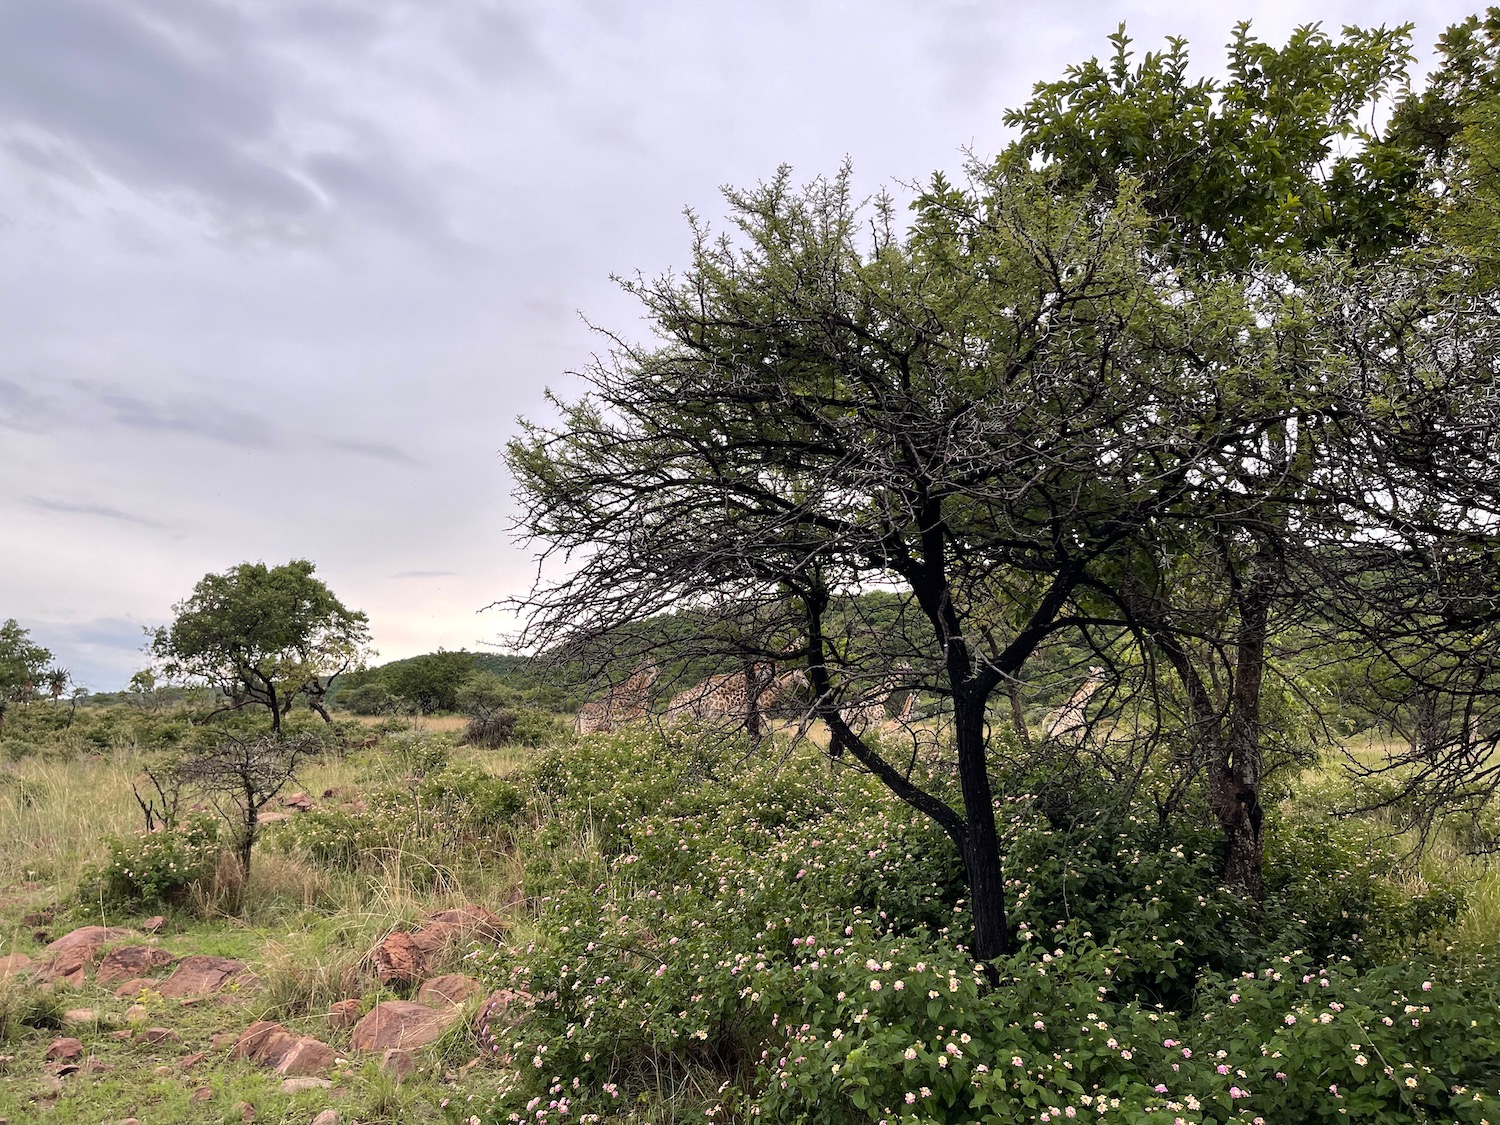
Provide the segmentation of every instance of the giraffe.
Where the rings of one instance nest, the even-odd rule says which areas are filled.
[[[668,721],[690,719],[705,723],[727,722],[733,726],[745,726],[753,738],[759,738],[762,714],[768,695],[774,700],[782,694],[781,682],[802,674],[792,672],[776,678],[769,664],[754,664],[742,671],[714,675],[672,697],[668,706]]]
[[[610,689],[603,699],[587,702],[579,709],[574,728],[581,735],[599,732],[609,732],[624,724],[644,718],[648,712],[651,688],[659,675],[659,670],[654,663],[645,663],[622,683]]]
[[[841,719],[857,736],[871,729],[878,730],[888,723],[905,725],[910,719],[915,708],[916,690],[908,689],[898,715],[890,716],[888,709],[890,698],[904,686],[907,667],[900,666],[884,679],[873,694],[840,708],[839,713]]]
[[[1103,684],[1104,667],[1090,666],[1087,680],[1076,690],[1064,706],[1050,715],[1045,730],[1045,737],[1050,738],[1070,737],[1076,739],[1082,736],[1088,724],[1086,713],[1087,704]]]

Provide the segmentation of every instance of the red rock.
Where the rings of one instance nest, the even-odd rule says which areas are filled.
[[[311,1075],[327,1072],[334,1064],[335,1054],[330,1047],[311,1037],[300,1037],[277,1023],[270,1021],[259,1021],[251,1026],[242,1034],[231,1052],[231,1058],[246,1059],[268,1067],[283,1075]]]
[[[13,953],[0,958],[0,979],[24,972],[31,968],[33,963],[30,957],[22,953]]]
[[[357,999],[347,999],[336,1002],[329,1007],[328,1020],[331,1026],[336,1029],[343,1029],[351,1027],[358,1022],[362,1014],[362,1002]]]
[[[284,799],[284,805],[300,812],[310,811],[313,807],[313,802],[305,792],[298,792]]]
[[[210,1050],[216,1052],[235,1045],[240,1037],[237,1033],[230,1032],[213,1034],[210,1043]]]
[[[255,1119],[255,1110],[253,1106],[246,1102],[239,1102],[235,1107],[239,1115],[242,1122],[247,1124]]]
[[[379,1066],[381,1071],[399,1083],[405,1080],[413,1071],[416,1065],[415,1057],[410,1050],[399,1048],[390,1048],[383,1053]]]
[[[164,916],[157,915],[147,919],[142,925],[142,929],[149,934],[155,934],[159,932],[165,924],[165,920]]]
[[[109,1032],[109,1039],[124,1041],[133,1038],[134,1032],[128,1028]]]
[[[239,1037],[230,1053],[231,1059],[244,1059],[275,1068],[295,1045],[298,1037],[280,1024],[273,1021],[257,1021],[249,1026]]]
[[[484,987],[480,982],[463,974],[449,974],[426,981],[419,989],[416,998],[419,1002],[438,1007],[449,1006],[460,1006],[471,998],[480,994]]]
[[[393,1047],[415,1048],[429,1044],[440,1038],[459,1016],[457,1008],[441,1011],[416,1002],[394,1000],[379,1003],[354,1027],[350,1043],[355,1050],[383,1052]]]
[[[387,936],[373,952],[372,957],[376,974],[382,984],[412,984],[420,980],[426,975],[431,963],[430,953],[419,945],[412,934],[398,930]]]
[[[117,998],[133,998],[137,996],[144,990],[155,986],[157,982],[151,978],[138,978],[125,982],[115,989],[114,994]]]
[[[179,1042],[180,1038],[176,1032],[170,1029],[159,1027],[153,1027],[142,1030],[136,1038],[150,1044],[157,1044],[168,1041]]]
[[[207,1052],[196,1052],[181,1059],[177,1064],[179,1069],[186,1070],[204,1061],[207,1056]]]
[[[293,1047],[275,1068],[277,1073],[290,1076],[304,1076],[317,1075],[329,1072],[334,1067],[336,1055],[331,1047],[311,1037],[301,1037]]]
[[[126,946],[111,950],[100,962],[96,975],[96,982],[102,986],[106,986],[146,975],[175,961],[174,955],[162,949],[146,946]]]
[[[340,1121],[340,1117],[337,1111],[332,1109],[325,1109],[315,1117],[309,1125],[339,1125]]]
[[[79,1057],[83,1052],[83,1045],[78,1039],[65,1037],[56,1039],[50,1044],[44,1055],[45,1061],[56,1061],[69,1060]]]
[[[212,1100],[214,1092],[213,1087],[209,1086],[203,1086],[194,1090],[189,1096],[189,1101],[197,1103],[207,1102]]]
[[[100,945],[134,936],[134,932],[126,928],[95,926],[86,926],[74,930],[48,945],[45,951],[54,955],[74,948],[87,947],[96,948]]]
[[[94,955],[97,951],[97,946],[80,945],[66,948],[41,965],[37,975],[43,981],[61,983],[80,988],[85,982],[87,969],[93,962]]]
[[[470,903],[459,907],[437,911],[427,916],[428,922],[445,924],[453,927],[459,936],[466,938],[477,937],[499,939],[509,928],[509,924],[501,917],[482,906]]]
[[[184,958],[173,972],[162,984],[160,990],[164,997],[178,998],[207,995],[218,992],[237,975],[242,972],[245,966],[237,960],[213,956],[197,955]]]

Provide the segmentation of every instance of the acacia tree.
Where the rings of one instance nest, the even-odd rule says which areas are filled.
[[[570,576],[523,599],[537,646],[597,636],[682,605],[738,622],[716,635],[760,636],[759,657],[801,660],[832,747],[942,826],[965,864],[981,961],[1009,949],[986,710],[996,690],[1009,690],[1044,642],[1066,634],[1106,656],[1120,637],[1146,655],[1152,697],[1186,699],[1181,711],[1159,708],[1157,736],[1186,735],[1188,772],[1207,773],[1210,804],[1225,832],[1225,877],[1256,896],[1263,862],[1264,678],[1293,611],[1326,584],[1343,591],[1375,542],[1387,549],[1381,598],[1354,634],[1368,645],[1410,625],[1394,592],[1421,573],[1444,536],[1485,544],[1494,533],[1492,490],[1459,487],[1478,469],[1500,478],[1493,445],[1494,310],[1480,309],[1462,339],[1438,261],[1338,256],[1336,227],[1277,226],[1274,246],[1227,238],[1246,216],[1219,212],[1219,234],[1147,176],[1120,175],[1103,187],[1024,144],[958,188],[938,178],[918,202],[912,230],[898,236],[888,206],[876,205],[867,246],[844,178],[794,192],[785,173],[756,191],[730,194],[736,237],[696,230],[692,265],[682,278],[630,282],[659,337],[650,347],[615,340],[613,353],[584,373],[590,389],[553,427],[532,426],[507,451],[525,506],[523,530],[577,563]],[[1274,68],[1248,38],[1239,43],[1245,85],[1358,69],[1334,99],[1266,97],[1209,136],[1301,127],[1314,136],[1291,165],[1312,187],[1326,143],[1390,76],[1388,36],[1346,53],[1306,37]],[[913,766],[843,717],[904,662],[903,685],[946,701],[960,800],[950,804]],[[828,627],[838,603],[872,588],[899,594],[888,640],[856,660]]]
[[[1060,196],[1046,180],[1014,168],[994,175],[972,209],[940,182],[908,242],[897,239],[887,208],[877,212],[874,245],[861,249],[846,177],[794,192],[785,173],[758,191],[730,195],[743,246],[699,232],[687,278],[631,285],[664,340],[655,348],[618,347],[612,359],[586,373],[592,388],[555,429],[532,426],[508,451],[527,508],[523,526],[555,551],[588,553],[570,578],[532,594],[532,642],[545,647],[568,635],[603,633],[677,605],[739,618],[741,638],[755,620],[766,622],[766,654],[785,656],[792,636],[835,753],[850,758],[944,828],[965,865],[974,913],[976,956],[987,961],[1010,948],[986,726],[986,705],[1049,636],[1095,619],[1077,597],[1090,570],[1134,527],[1179,499],[1208,435],[1169,433],[1149,421],[1164,373],[1192,355],[1205,365],[1227,362],[1247,321],[1219,301],[1177,302],[1163,290],[1146,248],[1143,215],[1127,200],[1105,210]],[[897,653],[878,649],[852,661],[829,627],[837,601],[869,588],[902,592],[890,639],[906,666],[901,686],[944,698],[952,716],[951,758],[962,796],[956,807],[922,784],[911,759],[896,760],[845,718],[876,685],[887,691]],[[1006,641],[987,646],[995,604],[1007,607]]]
[[[368,655],[369,629],[366,614],[346,608],[323,582],[314,577],[315,565],[304,559],[273,567],[251,562],[202,578],[189,598],[174,607],[175,621],[153,633],[150,648],[168,677],[203,681],[221,690],[228,710],[260,705],[269,711],[273,732],[280,732],[281,722],[299,695],[326,721],[332,721],[322,701],[335,676],[359,666]]]
[[[306,733],[289,737],[275,735],[247,737],[224,735],[211,743],[189,750],[171,767],[167,790],[148,772],[163,801],[156,815],[175,814],[177,795],[174,787],[189,787],[205,792],[235,829],[235,851],[240,877],[233,906],[237,910],[250,875],[253,848],[258,839],[262,809],[294,778],[297,768],[324,748],[319,740]],[[137,792],[136,797],[146,815],[149,828],[154,810]]]

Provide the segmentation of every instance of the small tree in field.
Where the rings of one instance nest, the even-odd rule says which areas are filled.
[[[207,794],[218,809],[236,828],[235,853],[239,868],[241,892],[249,880],[253,848],[257,840],[262,809],[294,778],[298,765],[322,752],[322,744],[313,736],[305,734],[283,737],[274,735],[242,738],[229,734],[186,755],[175,769],[175,779]]]
[[[230,710],[259,705],[269,711],[273,732],[280,732],[282,720],[300,695],[326,721],[332,721],[322,701],[335,677],[361,665],[369,654],[368,619],[364,613],[348,609],[315,575],[313,562],[296,560],[277,567],[248,562],[221,574],[205,575],[189,598],[175,606],[176,620],[152,633],[150,648],[167,676],[205,682],[220,689]]]

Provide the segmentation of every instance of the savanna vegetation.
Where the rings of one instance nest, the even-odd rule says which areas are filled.
[[[696,222],[682,273],[627,282],[657,336],[643,345],[616,338],[553,420],[530,423],[507,450],[530,540],[572,564],[513,603],[528,623],[515,653],[444,651],[368,668],[369,626],[300,561],[208,574],[149,641],[153,664],[121,695],[82,701],[14,621],[0,630],[0,959],[0,1118],[528,1122],[1214,1123],[1500,1121],[1500,804],[1500,407],[1494,270],[1500,9],[1445,33],[1439,72],[1416,93],[1406,86],[1410,29],[1299,30],[1280,48],[1237,32],[1223,81],[1192,78],[1185,43],[1136,58],[1121,31],[1109,56],[1072,69],[1008,117],[1014,142],[956,182],[934,176],[902,219],[891,199],[855,200],[848,172],[798,187],[788,172],[728,197],[728,232]],[[369,1019],[408,1000],[443,1015],[441,1034],[408,1055],[361,1044]],[[315,1042],[314,1082],[278,1074],[234,1041],[260,1019]],[[233,958],[231,985],[185,1003],[152,951]],[[76,968],[50,943],[87,925],[110,927]],[[103,967],[125,949],[148,973],[117,988]]]

